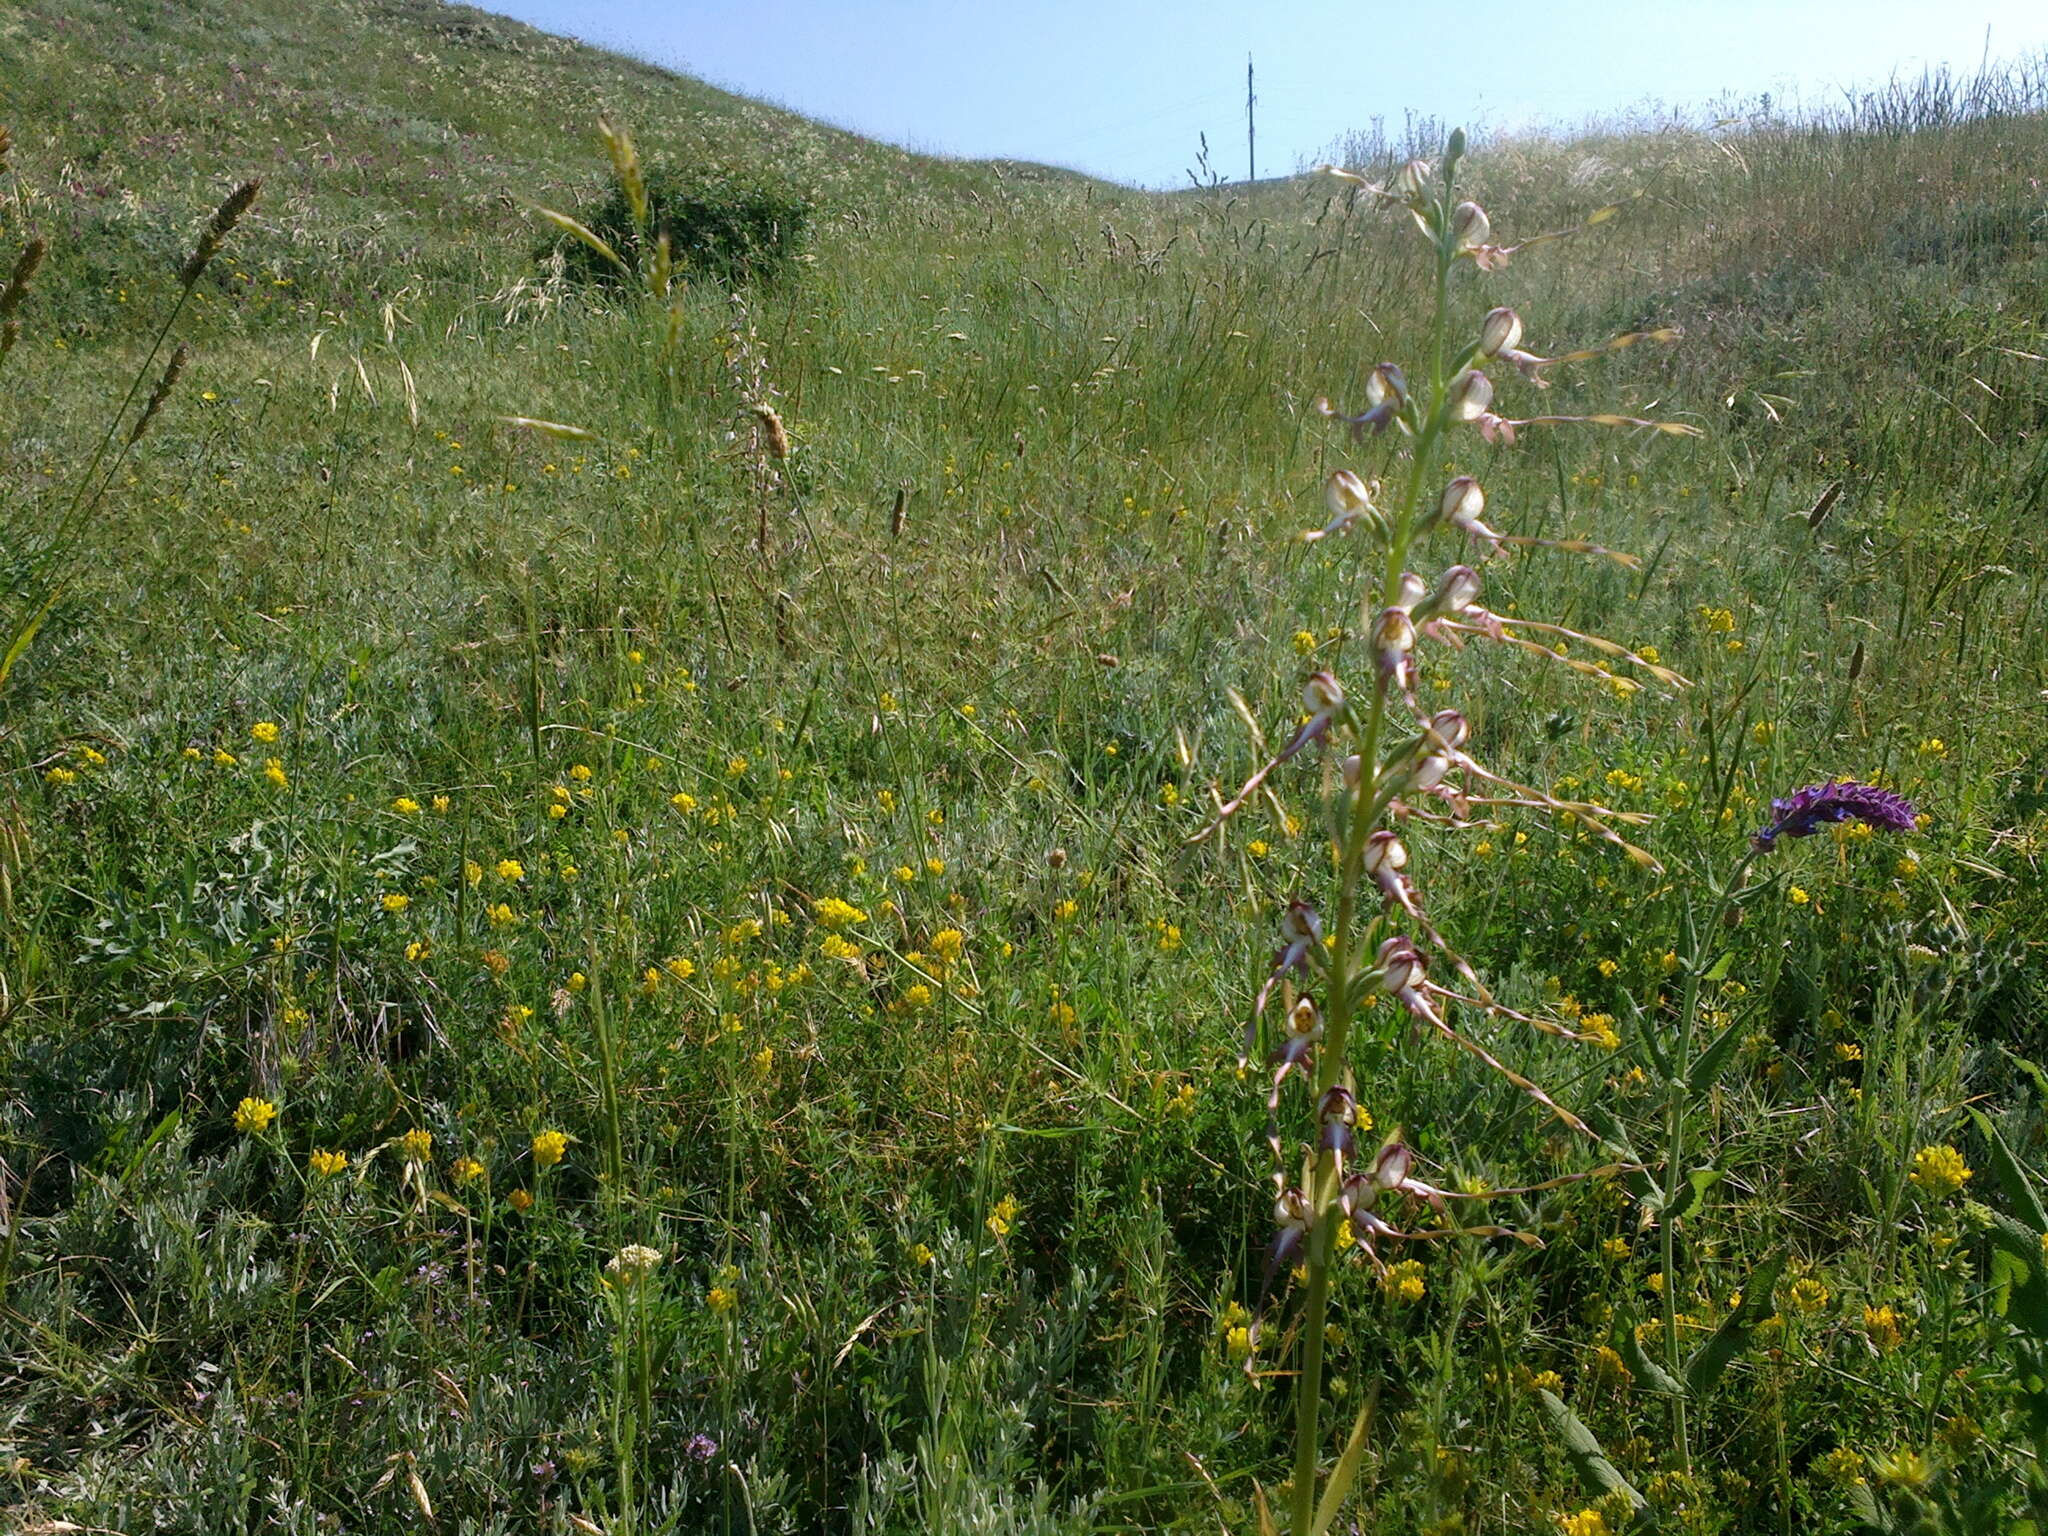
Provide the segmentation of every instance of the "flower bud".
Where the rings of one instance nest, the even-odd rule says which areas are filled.
[[[1470,737],[1470,723],[1463,714],[1455,709],[1445,709],[1433,716],[1429,724],[1429,735],[1448,752],[1456,752]]]
[[[1480,355],[1490,358],[1517,347],[1523,335],[1523,325],[1515,310],[1505,307],[1498,307],[1489,312],[1482,324],[1479,346]]]
[[[1440,579],[1437,593],[1429,605],[1433,611],[1461,614],[1475,603],[1481,591],[1481,579],[1469,565],[1458,564],[1448,568]]]
[[[1332,473],[1325,482],[1324,493],[1326,506],[1333,517],[1353,516],[1373,510],[1369,489],[1365,482],[1352,471],[1340,469]]]
[[[1313,1000],[1303,996],[1295,1004],[1288,1017],[1288,1027],[1291,1034],[1308,1039],[1319,1039],[1323,1031],[1323,1023],[1319,1010]]]
[[[1378,405],[1390,399],[1404,405],[1408,397],[1404,373],[1397,364],[1384,362],[1376,366],[1366,382],[1366,393],[1369,404]]]
[[[1340,766],[1344,785],[1347,791],[1355,793],[1360,786],[1362,775],[1362,758],[1356,753],[1346,756]]]
[[[1408,857],[1406,847],[1392,830],[1379,829],[1370,836],[1363,852],[1363,868],[1368,877],[1376,880],[1383,870],[1398,871],[1405,867]]]
[[[1408,776],[1410,787],[1425,792],[1433,789],[1443,781],[1451,766],[1450,760],[1441,754],[1431,754],[1419,760]]]
[[[1477,521],[1483,512],[1486,504],[1484,492],[1477,480],[1470,476],[1459,476],[1448,483],[1440,496],[1439,514],[1443,520],[1456,527],[1465,528]]]
[[[1493,401],[1493,386],[1485,374],[1477,369],[1467,369],[1455,379],[1449,389],[1448,400],[1450,418],[1455,421],[1473,421],[1487,413]]]
[[[1421,958],[1408,939],[1402,936],[1394,936],[1383,942],[1377,951],[1376,962],[1381,975],[1380,986],[1389,993],[1399,993],[1408,989],[1423,978],[1424,970]]]
[[[1399,1187],[1407,1178],[1412,1167],[1412,1153],[1403,1142],[1395,1141],[1382,1148],[1375,1162],[1371,1177],[1372,1184],[1383,1191]]]
[[[1488,242],[1491,233],[1490,221],[1483,208],[1475,202],[1466,201],[1458,204],[1453,211],[1451,221],[1451,232],[1457,251],[1467,251]]]
[[[1397,595],[1391,607],[1411,614],[1427,593],[1426,584],[1420,576],[1412,572],[1404,572],[1400,580]]]
[[[1328,671],[1319,671],[1311,676],[1304,686],[1303,695],[1304,703],[1312,714],[1321,715],[1333,714],[1344,706],[1345,694],[1341,683]]]
[[[1394,654],[1404,655],[1413,649],[1416,642],[1415,628],[1409,613],[1402,607],[1389,607],[1382,610],[1375,623],[1374,646],[1381,655]]]
[[[1297,943],[1316,943],[1321,941],[1321,929],[1319,916],[1311,906],[1297,899],[1290,902],[1282,920],[1282,937],[1290,948]]]
[[[1426,161],[1418,158],[1408,162],[1394,180],[1393,190],[1411,202],[1421,198],[1428,186],[1433,173],[1430,164]]]

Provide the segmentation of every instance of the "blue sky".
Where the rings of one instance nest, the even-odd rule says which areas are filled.
[[[1292,0],[1284,5],[1185,0],[1172,6],[1108,0],[1020,0],[1007,6],[940,0],[764,0],[744,5],[688,0],[500,0],[489,8],[543,28],[625,51],[868,135],[933,153],[1042,160],[1149,187],[1183,184],[1205,130],[1217,168],[1231,179],[1245,174],[1245,56],[1257,63],[1258,173],[1284,174],[1376,115],[1397,126],[1408,111],[1499,128],[1571,124],[1652,102],[1703,107],[1729,94],[1826,104],[1848,89],[1943,64],[1974,72],[1988,44],[1994,61],[2048,50],[2048,5],[2041,0],[1712,0],[1538,0],[1458,6],[1450,0]]]

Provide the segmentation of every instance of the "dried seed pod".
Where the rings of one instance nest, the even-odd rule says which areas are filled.
[[[751,407],[764,432],[769,453],[777,460],[786,460],[790,455],[791,447],[786,428],[778,412],[766,402],[760,402]]]

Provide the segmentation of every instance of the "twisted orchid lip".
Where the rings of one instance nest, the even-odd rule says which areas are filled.
[[[1901,795],[1872,785],[1844,780],[1803,787],[1788,797],[1772,800],[1772,821],[1752,835],[1752,844],[1759,852],[1770,851],[1779,837],[1807,837],[1816,832],[1820,826],[1856,819],[1888,831],[1909,832],[1916,829],[1916,808]]]

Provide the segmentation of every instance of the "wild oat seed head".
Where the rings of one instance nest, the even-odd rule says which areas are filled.
[[[27,242],[19,255],[6,285],[0,289],[0,320],[8,316],[23,302],[30,281],[47,253],[47,240],[36,236]]]
[[[188,289],[193,286],[222,247],[226,238],[255,200],[262,184],[262,178],[253,178],[237,187],[217,208],[207,228],[180,271],[179,278],[181,285]]]

